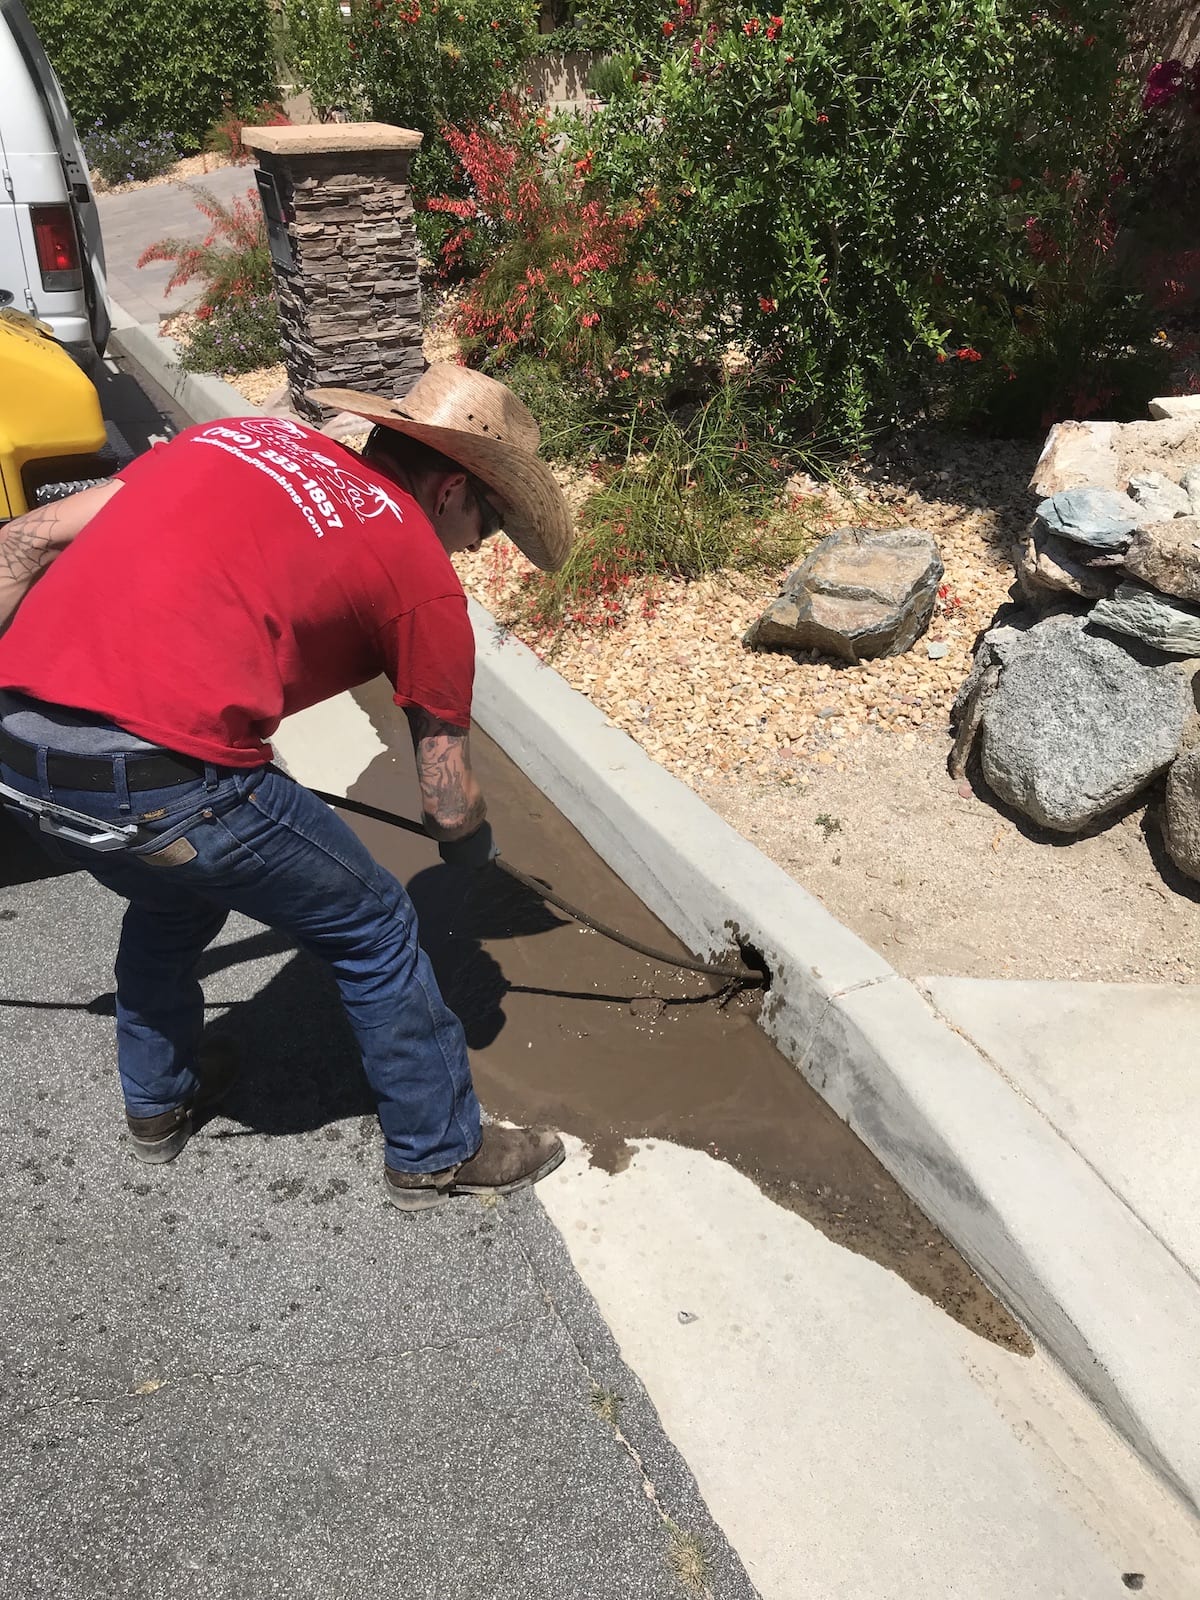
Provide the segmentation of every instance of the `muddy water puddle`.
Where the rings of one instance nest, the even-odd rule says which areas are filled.
[[[616,1172],[629,1160],[629,1139],[660,1138],[709,1153],[743,1172],[777,1203],[801,1215],[831,1240],[892,1270],[965,1327],[1012,1350],[1031,1349],[1022,1329],[868,1150],[773,1046],[755,1023],[755,1001],[743,999],[720,1010],[710,998],[721,982],[661,967],[572,922],[496,871],[468,884],[433,860],[429,844],[381,823],[347,817],[378,859],[407,883],[418,910],[423,937],[448,1002],[464,1022],[479,1096],[489,1111],[507,1120],[544,1123],[582,1138],[596,1163]],[[471,745],[500,852],[513,864],[632,937],[666,950],[688,953],[492,741],[476,730]],[[388,748],[350,791],[350,797],[412,817],[420,814],[405,723],[382,683],[356,692]]]

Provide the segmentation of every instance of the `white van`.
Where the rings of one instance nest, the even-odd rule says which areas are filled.
[[[0,0],[0,307],[11,306],[48,324],[55,336],[86,369],[103,353],[110,329],[99,218],[83,154],[61,88],[20,0]]]

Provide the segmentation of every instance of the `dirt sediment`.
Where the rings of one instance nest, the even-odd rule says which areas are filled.
[[[727,1161],[834,1241],[885,1266],[981,1336],[1016,1350],[1029,1350],[1028,1337],[927,1218],[758,1028],[748,1005],[717,1009],[707,997],[720,984],[660,967],[562,918],[509,879],[464,884],[437,864],[430,845],[383,824],[351,820],[376,856],[409,883],[421,920],[422,934],[447,998],[465,1024],[479,1094],[490,1111],[509,1120],[544,1122],[583,1138],[597,1163],[619,1171],[632,1138],[665,1138]],[[685,952],[491,741],[476,733],[472,744],[501,852],[525,872],[544,878],[565,896],[646,943]],[[388,747],[354,787],[351,797],[414,816],[417,805],[404,727],[383,685],[357,692]]]

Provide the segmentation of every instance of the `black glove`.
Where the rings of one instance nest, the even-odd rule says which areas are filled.
[[[457,840],[439,842],[438,849],[442,861],[448,865],[477,870],[483,869],[499,855],[490,824],[485,820],[472,834]]]

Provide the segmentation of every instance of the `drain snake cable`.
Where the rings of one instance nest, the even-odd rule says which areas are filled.
[[[725,979],[728,990],[743,987],[762,987],[767,980],[764,973],[748,968],[702,962],[694,958],[682,958],[642,943],[598,920],[551,889],[544,883],[520,871],[498,855],[492,864],[540,898],[591,930],[656,962],[689,971]],[[311,793],[332,807],[414,833],[428,840],[430,836],[421,824],[376,806],[312,788]]]

